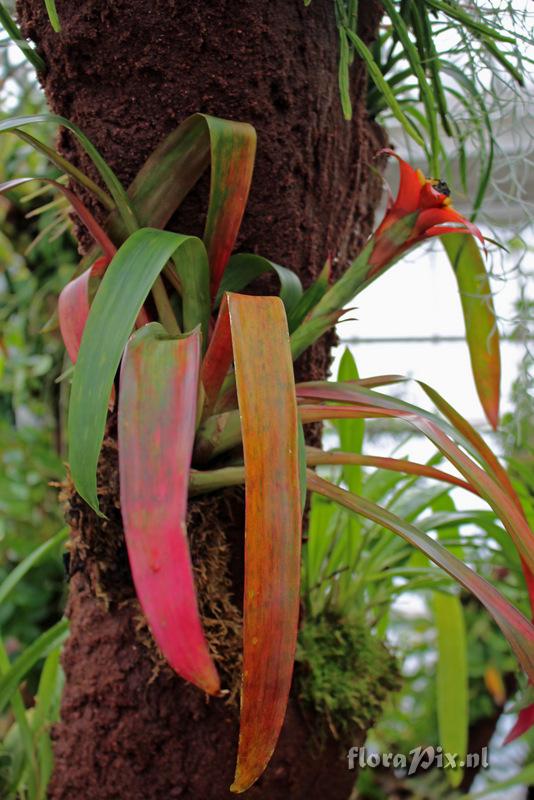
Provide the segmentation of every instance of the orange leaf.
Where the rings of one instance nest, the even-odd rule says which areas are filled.
[[[279,298],[228,294],[228,299],[244,451],[246,500],[244,619],[244,655],[238,759],[232,791],[245,792],[263,772],[273,753],[284,719],[290,689],[296,644],[299,610],[301,527],[298,434],[298,421],[292,361],[284,306]]]

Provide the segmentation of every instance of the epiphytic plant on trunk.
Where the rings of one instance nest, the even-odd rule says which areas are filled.
[[[11,131],[42,150],[74,180],[93,190],[111,213],[103,228],[77,198],[56,182],[94,238],[95,246],[81,262],[78,276],[61,292],[57,319],[74,366],[69,413],[69,463],[78,494],[98,513],[97,467],[109,406],[118,404],[121,507],[132,574],[142,608],[159,648],[176,673],[211,695],[220,695],[221,686],[199,615],[185,523],[188,497],[244,482],[246,504],[243,669],[238,760],[233,791],[246,791],[264,771],[276,745],[289,696],[299,617],[301,524],[307,491],[316,492],[400,535],[477,596],[497,622],[530,680],[534,679],[534,626],[484,579],[422,530],[382,508],[317,476],[312,467],[327,463],[353,464],[354,453],[327,453],[305,447],[303,425],[329,419],[393,417],[422,432],[462,475],[462,479],[425,465],[386,459],[384,469],[403,470],[465,487],[483,498],[498,515],[520,554],[529,590],[533,593],[534,539],[507,475],[487,445],[458,412],[426,384],[419,384],[441,413],[432,413],[374,390],[404,378],[392,375],[345,382],[295,383],[292,362],[341,318],[345,305],[408,251],[431,237],[446,235],[454,243],[457,280],[466,290],[476,284],[479,293],[463,303],[472,363],[481,402],[493,427],[498,424],[500,366],[498,338],[483,260],[473,237],[483,240],[479,230],[452,208],[448,188],[438,180],[428,180],[399,157],[401,188],[379,227],[341,279],[329,286],[329,261],[317,281],[304,292],[296,274],[257,255],[232,254],[251,184],[256,140],[254,129],[250,125],[196,114],[181,125],[154,151],[127,192],[82,131],[60,117],[21,118],[0,122],[0,131]],[[104,192],[70,164],[23,130],[26,125],[49,120],[67,126],[89,152],[108,190]],[[211,162],[211,191],[203,240],[161,229]],[[252,280],[271,270],[280,281],[280,297],[242,294]],[[22,178],[0,186],[6,192],[28,179]]]

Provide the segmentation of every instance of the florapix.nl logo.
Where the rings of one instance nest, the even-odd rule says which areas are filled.
[[[424,747],[420,746],[411,750],[406,754],[400,753],[368,751],[366,747],[350,747],[347,754],[348,770],[354,770],[357,766],[361,769],[366,768],[390,767],[404,771],[409,775],[413,775],[419,770],[426,770],[432,767],[437,769],[478,768],[489,768],[488,747],[483,747],[479,753],[469,753],[462,757],[460,754],[447,752],[440,746],[435,747],[431,746]]]

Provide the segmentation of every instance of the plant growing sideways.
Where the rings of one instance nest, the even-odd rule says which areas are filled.
[[[74,367],[69,412],[69,463],[78,493],[99,513],[97,466],[110,404],[117,403],[121,508],[130,563],[137,594],[157,644],[176,673],[211,695],[221,694],[220,682],[199,617],[185,522],[189,497],[236,484],[245,484],[246,506],[243,665],[239,750],[233,791],[245,792],[263,772],[274,750],[284,717],[290,689],[298,626],[301,564],[302,516],[307,490],[326,496],[354,513],[398,534],[480,599],[498,624],[529,679],[534,679],[534,626],[489,583],[420,528],[379,505],[316,475],[317,464],[355,464],[360,456],[351,452],[326,453],[305,446],[303,425],[331,419],[395,418],[425,434],[462,477],[431,467],[388,458],[381,466],[463,486],[483,498],[499,517],[520,554],[529,588],[533,590],[534,540],[509,479],[490,449],[460,414],[429,386],[420,384],[440,413],[432,413],[376,391],[380,387],[403,380],[400,376],[381,376],[347,381],[295,383],[293,361],[341,318],[347,303],[411,249],[432,237],[446,235],[453,246],[477,388],[490,423],[498,425],[499,351],[489,287],[475,237],[482,241],[480,231],[452,208],[447,187],[418,173],[399,158],[401,185],[380,226],[338,282],[329,285],[329,264],[304,292],[295,273],[256,255],[231,255],[252,181],[256,134],[250,125],[196,114],[177,128],[152,154],[127,192],[81,130],[65,119],[49,116],[3,120],[0,125],[44,151],[57,167],[90,190],[109,212],[107,223],[101,227],[77,197],[59,181],[53,185],[65,194],[96,242],[81,264],[78,275],[61,293],[58,310],[59,325]],[[22,128],[48,119],[67,127],[85,147],[100,172],[105,191]],[[203,239],[162,230],[171,216],[211,161],[211,190]],[[269,270],[279,276],[280,296],[252,296],[242,292],[255,277]],[[30,178],[5,183],[0,190],[12,190]]]

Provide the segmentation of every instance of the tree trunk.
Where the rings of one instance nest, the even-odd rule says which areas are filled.
[[[250,200],[238,244],[239,250],[258,252],[296,271],[307,286],[320,270],[328,254],[335,254],[335,272],[339,275],[369,234],[380,186],[369,167],[383,142],[381,132],[365,115],[366,76],[360,64],[353,68],[354,121],[342,120],[337,83],[338,42],[332,0],[314,0],[307,9],[301,0],[205,0],[201,4],[175,0],[58,0],[62,33],[52,33],[42,0],[18,0],[18,11],[24,33],[36,42],[49,68],[42,81],[52,110],[72,119],[87,133],[126,185],[158,143],[184,118],[197,111],[251,122],[258,131],[258,153]],[[55,770],[50,790],[50,800],[168,800],[176,798],[225,800],[236,756],[238,724],[236,710],[222,700],[209,699],[158,665],[142,640],[148,636],[134,600],[120,523],[114,423],[111,419],[100,468],[99,486],[108,520],[98,520],[73,492],[68,492],[68,517],[73,530],[69,611],[72,632],[63,657],[66,679],[61,724],[55,729]],[[190,511],[189,528],[200,594],[217,578],[231,588],[223,611],[207,603],[206,617],[219,631],[219,661],[234,666],[223,673],[231,685],[239,648],[239,622],[231,615],[242,599],[243,492],[235,491],[195,502]],[[336,798],[349,797],[354,778],[337,743],[328,739],[318,752],[315,744],[318,722],[303,714],[293,696],[276,754],[262,779],[245,796],[252,798]],[[206,205],[207,181],[201,181],[174,219],[171,227],[185,233],[201,233]],[[326,337],[296,365],[299,377],[325,378],[332,338]],[[369,42],[375,31],[381,11],[375,0],[360,5],[360,34]],[[97,179],[94,168],[67,132],[60,133],[61,152]],[[208,552],[217,565],[203,582],[200,556]],[[102,211],[85,195],[101,220]],[[81,246],[87,245],[86,235],[79,231]]]

